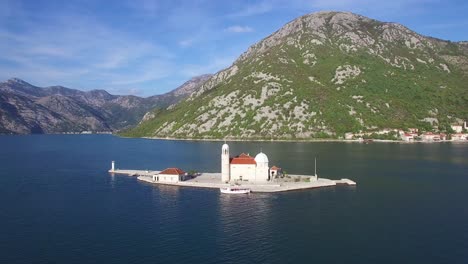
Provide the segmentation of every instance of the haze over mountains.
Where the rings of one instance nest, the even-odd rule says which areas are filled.
[[[416,127],[426,130],[443,130],[450,124],[468,118],[468,42],[451,42],[420,35],[399,24],[382,22],[348,12],[319,12],[297,18],[261,41],[253,45],[228,68],[214,75],[187,99],[169,109],[156,111],[136,128],[124,134],[130,136],[181,138],[301,139],[327,137],[341,137],[345,132],[371,131],[383,128],[401,128]]]
[[[0,133],[26,134],[33,133],[56,133],[89,131],[98,132],[110,132],[134,126],[139,122],[145,113],[154,108],[164,108],[185,98],[198,88],[198,87],[212,75],[202,75],[188,81],[176,89],[165,94],[143,98],[130,95],[124,96],[112,95],[103,90],[94,90],[86,92],[59,86],[54,86],[42,88],[34,86],[22,80],[14,78],[0,83]]]

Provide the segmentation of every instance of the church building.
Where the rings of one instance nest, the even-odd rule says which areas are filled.
[[[261,152],[254,157],[254,158],[247,154],[243,153],[233,158],[229,157],[229,147],[226,143],[222,146],[221,161],[221,170],[222,182],[239,181],[260,182],[264,182],[269,180],[269,173],[268,158],[265,154]]]

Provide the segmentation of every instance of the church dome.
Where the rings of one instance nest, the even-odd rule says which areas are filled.
[[[258,154],[257,154],[255,158],[255,161],[258,163],[268,163],[268,159],[267,155],[262,152]]]

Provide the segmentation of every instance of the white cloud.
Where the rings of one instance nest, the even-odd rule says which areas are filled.
[[[235,25],[236,26],[231,26],[225,29],[225,31],[236,33],[245,33],[252,32],[255,30],[252,28],[247,26],[243,26]]]

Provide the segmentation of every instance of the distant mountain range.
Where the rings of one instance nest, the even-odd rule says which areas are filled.
[[[199,88],[212,75],[202,75],[192,79],[176,89],[165,94],[143,98],[130,95],[124,96],[112,95],[103,90],[94,90],[86,92],[59,86],[54,86],[42,88],[34,86],[22,80],[14,78],[0,84],[0,133],[15,134],[76,132],[89,131],[98,132],[109,132],[131,127],[136,125],[148,111],[157,108],[165,108],[184,99]]]
[[[268,37],[253,45],[230,66],[214,75],[189,97],[172,107],[155,111],[147,115],[144,121],[135,128],[125,132],[125,136],[146,137],[190,138],[283,139],[334,138],[344,136],[345,132],[373,131],[385,128],[402,128],[415,127],[424,130],[445,130],[449,124],[468,119],[468,43],[446,41],[421,35],[399,24],[382,22],[348,12],[319,12],[300,17],[288,23]]]

